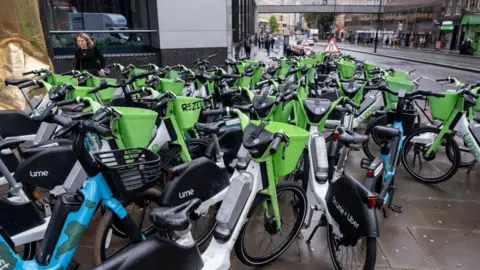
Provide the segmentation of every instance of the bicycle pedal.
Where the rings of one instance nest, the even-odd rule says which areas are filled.
[[[80,262],[79,264],[76,260],[72,259],[67,268],[67,270],[77,270],[80,266]]]
[[[399,213],[403,213],[404,210],[403,207],[395,205],[391,205],[390,208],[393,212]]]

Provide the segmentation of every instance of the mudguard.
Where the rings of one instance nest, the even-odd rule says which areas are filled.
[[[27,114],[22,111],[18,110],[4,110],[0,112],[0,134],[3,138],[27,135],[36,134],[38,130],[41,123],[40,121],[35,121],[30,118]]]
[[[93,269],[96,270],[116,270],[139,269],[149,269],[156,268],[153,266],[159,266],[163,270],[178,270],[203,269],[203,262],[200,253],[196,244],[186,247],[180,245],[173,241],[157,235],[155,235],[122,251]]]
[[[326,196],[327,208],[332,217],[337,223],[343,236],[348,243],[353,243],[361,237],[378,237],[378,222],[376,212],[376,208],[368,208],[368,197],[374,195],[354,178],[346,174],[330,184],[330,186]]]
[[[9,236],[13,236],[17,234],[25,231],[40,225],[44,223],[45,221],[36,206],[33,202],[22,203],[18,203],[12,202],[7,199],[3,197],[0,197],[0,212],[2,213],[0,216],[0,225],[6,232]]]
[[[50,190],[54,188],[55,186],[63,184],[71,170],[77,160],[76,156],[73,151],[71,145],[63,145],[61,146],[44,148],[32,156],[22,161],[14,173],[17,180],[26,183],[46,189]]]
[[[173,206],[183,203],[192,199],[197,198],[203,201],[209,199],[224,189],[229,186],[229,177],[227,171],[218,167],[213,161],[205,157],[201,157],[192,161],[176,166],[173,170],[175,173],[175,178],[167,182],[165,186],[160,200],[163,205]]]

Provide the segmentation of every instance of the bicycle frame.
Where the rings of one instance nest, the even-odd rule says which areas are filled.
[[[0,236],[0,257],[5,262],[4,266],[12,266],[12,269],[67,269],[82,235],[92,219],[94,213],[100,203],[106,208],[111,210],[114,213],[122,220],[127,216],[127,211],[117,199],[113,198],[112,192],[101,173],[95,176],[87,178],[85,185],[78,191],[85,197],[78,211],[71,212],[67,215],[60,233],[57,237],[55,247],[47,265],[38,264],[37,259],[26,261],[22,260],[18,254],[9,246],[8,241],[3,236]],[[51,231],[53,237],[55,230],[51,223],[48,227],[47,234]],[[43,249],[49,238],[45,238],[42,242],[42,247],[39,254],[42,254]]]

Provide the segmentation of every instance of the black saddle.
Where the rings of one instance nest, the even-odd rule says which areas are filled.
[[[201,202],[199,199],[193,199],[188,201],[177,206],[171,207],[160,207],[155,209],[151,211],[150,216],[150,220],[154,223],[156,227],[173,231],[182,231],[187,230],[190,224],[189,221],[189,217],[192,212],[200,206]]]

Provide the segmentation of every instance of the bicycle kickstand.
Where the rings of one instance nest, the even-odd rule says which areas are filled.
[[[477,163],[477,160],[476,160],[468,167],[467,171],[467,175],[469,175]]]
[[[390,209],[394,212],[399,213],[403,213],[403,207],[396,205],[394,205],[392,204],[395,192],[395,186],[392,186],[391,189],[390,197],[388,207]]]
[[[322,215],[322,216],[319,222],[314,228],[312,232],[306,241],[307,244],[310,244],[312,239],[316,232],[319,228],[324,226],[328,224],[327,223],[325,215]]]

